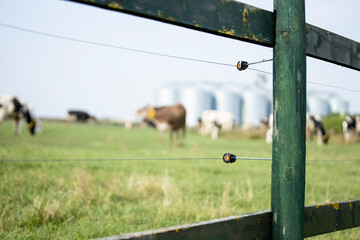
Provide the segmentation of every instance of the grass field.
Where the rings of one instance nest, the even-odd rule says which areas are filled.
[[[103,161],[35,162],[29,163],[11,162],[0,162],[0,239],[84,239],[108,236],[169,226],[270,209],[271,161],[239,161],[234,164],[225,164],[220,160],[134,160],[132,161]],[[257,133],[244,135],[239,131],[219,138],[215,141],[201,136],[195,131],[188,131],[185,147],[171,147],[166,135],[162,146],[157,145],[157,132],[153,129],[135,129],[127,130],[119,126],[54,123],[44,123],[42,134],[32,137],[25,130],[20,138],[13,135],[13,127],[11,122],[5,122],[0,128],[0,159],[20,159],[85,159],[142,158],[220,157],[226,152],[232,152],[238,156],[271,157],[271,145],[266,145],[263,137]],[[317,146],[315,142],[307,142],[307,158],[339,160],[341,162],[308,162],[306,169],[306,205],[360,198],[360,161],[355,162],[341,161],[343,159],[360,158],[360,144],[356,143],[347,145],[343,144],[340,136],[333,136],[328,146]],[[312,238],[313,239],[360,239],[360,227]]]

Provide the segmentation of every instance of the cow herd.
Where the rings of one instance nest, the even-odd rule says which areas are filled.
[[[323,121],[320,116],[316,115],[315,116],[308,113],[307,112],[306,119],[306,137],[311,140],[315,139],[316,137],[317,144],[320,145],[328,143],[329,137],[329,135],[325,130],[323,123]],[[266,133],[266,142],[268,143],[272,143],[273,125],[273,114],[270,114],[270,115],[267,122],[269,127]]]
[[[162,143],[164,132],[170,130],[170,144],[174,143],[173,139],[175,134],[175,142],[179,145],[183,145],[185,141],[186,125],[186,108],[179,103],[171,106],[153,107],[148,105],[138,110],[136,115],[142,119],[144,123],[158,129],[158,144]],[[41,132],[41,121],[35,115],[30,105],[20,98],[13,96],[0,96],[0,126],[4,119],[10,119],[14,120],[15,126],[15,135],[20,135],[23,124],[26,122],[31,135]],[[215,110],[204,110],[198,120],[198,130],[200,134],[214,139],[218,138],[221,133],[233,131],[235,126],[234,115],[228,112]],[[326,144],[329,140],[329,134],[324,127],[322,118],[319,116],[307,114],[306,119],[306,135],[308,139],[316,139],[318,145]],[[342,129],[345,143],[355,142],[360,137],[360,116],[354,116],[346,115],[342,123]],[[95,121],[94,117],[83,111],[69,110],[66,122],[84,122]],[[271,115],[261,121],[261,129],[266,129],[266,133],[265,138],[267,143],[272,143],[273,127],[273,115]]]
[[[186,109],[180,104],[175,104],[177,105],[157,108],[146,106],[137,112],[137,116],[142,118],[147,124],[156,128],[159,133],[159,141],[160,143],[165,130],[170,129],[170,142],[172,142],[172,138],[173,132],[182,131],[181,145],[184,141],[186,124]],[[234,129],[235,123],[233,114],[228,112],[215,110],[204,110],[199,118],[198,131],[204,136],[208,136],[214,139],[218,138],[219,133],[230,132]],[[316,139],[318,145],[328,144],[330,136],[328,132],[325,129],[322,118],[318,115],[312,115],[307,112],[306,119],[306,137],[310,140]],[[342,126],[345,143],[349,143],[355,141],[360,135],[360,116],[353,117],[348,115],[342,123]],[[267,143],[272,143],[273,127],[273,113],[268,118],[264,118],[261,122],[261,128],[266,129],[266,136],[265,138]]]

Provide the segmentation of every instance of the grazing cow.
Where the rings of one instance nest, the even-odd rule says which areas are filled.
[[[94,121],[96,120],[95,117],[94,117],[83,111],[74,110],[70,110],[68,111],[67,122],[80,122],[84,123],[90,121]]]
[[[5,118],[13,119],[15,122],[15,135],[20,135],[25,120],[28,124],[28,128],[31,135],[33,135],[37,132],[39,132],[39,127],[40,125],[33,112],[26,102],[23,100],[14,96],[0,96],[0,125]]]
[[[356,140],[356,138],[360,133],[360,116],[355,116],[357,117],[347,115],[342,123],[342,127],[345,141],[345,143],[349,143],[355,140]]]
[[[170,142],[172,145],[173,132],[177,132],[179,143],[182,145],[184,142],[186,126],[186,111],[182,104],[176,104],[172,106],[167,106],[154,108],[154,107],[147,106],[137,111],[137,116],[143,118],[144,121],[151,123],[155,126],[159,133],[159,145],[162,141],[164,132],[168,129],[170,130]],[[179,131],[182,131],[182,140],[180,135]]]
[[[324,142],[325,144],[327,143],[329,139],[329,135],[326,132],[323,126],[323,123],[321,117],[317,115],[318,116],[313,116],[308,113],[307,112],[306,119],[306,136],[311,139],[313,139],[313,136],[316,135],[317,137],[317,141],[318,145],[322,145]]]
[[[212,110],[206,110],[201,114],[201,118],[199,120],[199,131],[202,135],[207,136],[211,136],[212,140],[217,138],[220,131],[225,132],[229,132],[233,129],[234,123],[234,117],[232,113],[222,111]]]
[[[308,113],[307,112],[306,121],[306,134],[308,138],[312,139],[315,134],[317,137],[317,141],[318,145],[322,145],[323,143],[327,143],[329,139],[329,137],[325,130],[321,119],[320,116],[313,116]],[[269,119],[269,128],[266,134],[266,142],[268,143],[272,143],[273,127],[273,114],[270,114]]]

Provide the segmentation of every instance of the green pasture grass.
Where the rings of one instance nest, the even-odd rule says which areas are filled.
[[[42,134],[32,137],[25,130],[21,136],[14,136],[12,122],[4,122],[0,129],[0,159],[10,161],[0,163],[0,239],[89,239],[159,228],[270,209],[271,179],[271,161],[238,160],[235,164],[225,164],[220,159],[226,151],[238,156],[259,157],[271,157],[271,145],[265,144],[264,133],[260,132],[243,133],[239,130],[221,136],[217,141],[201,136],[194,130],[187,131],[185,146],[170,146],[167,134],[164,138],[162,145],[158,145],[157,132],[150,128],[145,129],[135,128],[127,130],[120,126],[113,125],[50,123],[45,122]],[[345,159],[360,158],[360,143],[344,145],[340,136],[333,135],[328,145],[319,146],[313,141],[307,142],[307,158],[339,160],[340,162],[308,162],[306,169],[306,205],[360,198],[359,176],[360,161],[355,162],[340,161]],[[347,230],[320,236],[313,239],[360,239],[360,228]],[[118,161],[106,159],[141,158],[215,158],[219,159],[193,160],[134,160]],[[79,161],[13,162],[10,160],[30,160],[99,159],[91,162]]]

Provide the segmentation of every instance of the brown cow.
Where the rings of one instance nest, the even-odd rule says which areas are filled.
[[[137,116],[142,117],[145,121],[149,121],[153,122],[159,133],[159,145],[162,141],[164,132],[168,129],[170,130],[170,142],[172,145],[173,132],[177,132],[179,143],[181,146],[184,142],[185,137],[186,121],[186,111],[182,104],[176,104],[172,106],[159,107],[155,108],[148,105],[141,109],[137,112]],[[180,130],[182,130],[182,134],[180,134]]]

